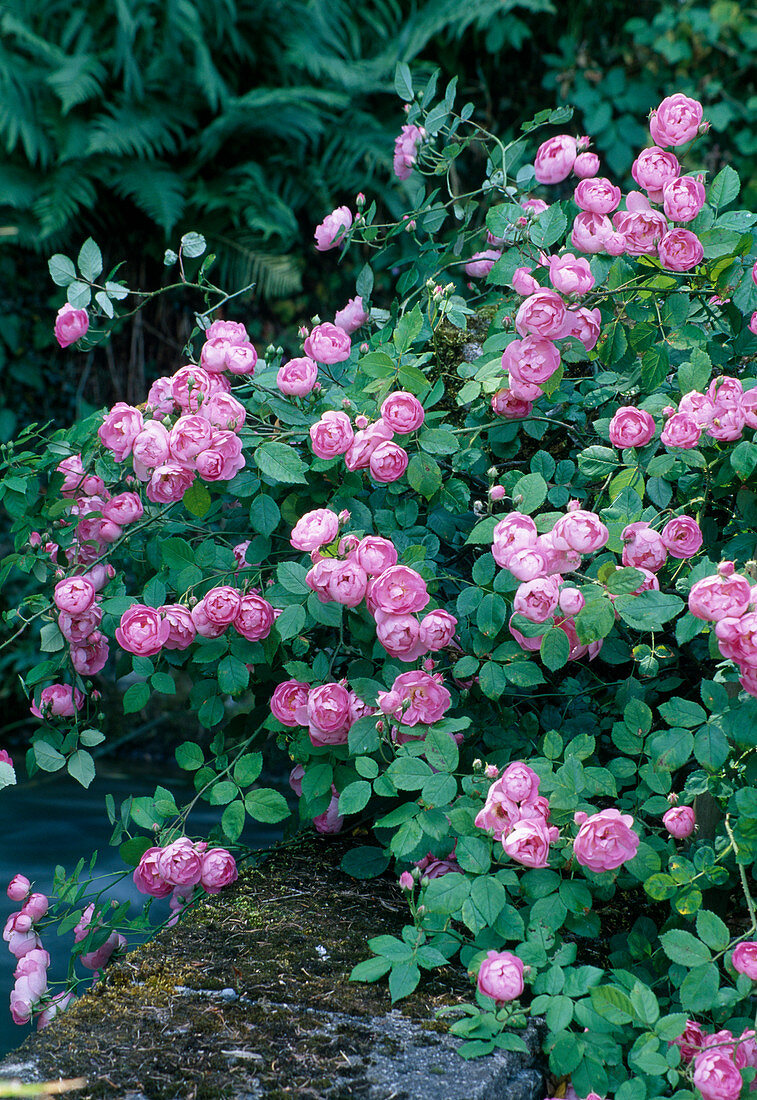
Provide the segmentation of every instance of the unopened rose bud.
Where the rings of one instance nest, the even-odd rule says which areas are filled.
[[[405,227],[405,231],[410,233],[416,229],[416,219],[411,219],[407,221]]]
[[[351,514],[348,509],[343,509],[338,515],[340,525],[344,525],[349,522]]]
[[[415,884],[413,877],[408,871],[403,871],[399,877],[399,884],[402,890],[412,890]]]
[[[353,404],[349,398],[344,398],[341,403],[343,409],[346,410],[352,408]]]
[[[376,722],[375,728],[377,732],[382,733],[384,732],[384,721],[380,720]]]
[[[298,334],[300,338],[306,338],[309,334],[309,329],[306,325],[301,325],[298,329]]]
[[[317,380],[314,384],[311,392],[315,393],[319,393],[323,390],[322,384]]]
[[[484,767],[483,761],[477,757],[473,762],[472,767],[473,771],[481,771]]]
[[[679,795],[674,792],[670,792],[667,796],[667,801],[672,805],[677,805],[679,799]]]
[[[367,417],[361,414],[356,417],[355,423],[356,427],[360,430],[365,429],[368,425],[369,422]]]
[[[527,216],[521,216],[516,219],[516,223],[515,223],[518,228],[525,228],[528,224],[529,220]]]
[[[356,197],[356,205],[359,209],[365,205],[366,198],[363,192],[359,192]]]
[[[699,135],[703,135],[709,132],[711,125],[710,120],[703,120],[700,124],[697,131]]]
[[[496,765],[492,764],[486,764],[484,771],[485,776],[490,779],[497,779],[499,775],[499,770]]]
[[[483,501],[478,500],[473,502],[472,509],[475,515],[480,516],[484,515],[486,511],[486,507]]]
[[[497,502],[505,498],[506,494],[505,486],[500,485],[494,485],[489,490],[489,495],[491,500]]]
[[[369,350],[369,345],[366,341],[360,344],[359,350],[361,354],[366,354]]]
[[[584,135],[579,137],[576,141],[576,146],[578,151],[582,152],[586,150],[590,147],[591,143],[591,139],[588,135]]]
[[[718,565],[717,571],[720,576],[725,577],[733,575],[735,568],[735,563],[731,562],[723,562]]]

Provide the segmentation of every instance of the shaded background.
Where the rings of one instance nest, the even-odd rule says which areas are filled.
[[[712,125],[707,156],[712,173],[729,162],[742,174],[746,206],[757,197],[755,162],[757,8],[734,0],[552,0],[314,0],[82,0],[73,7],[65,0],[4,0],[0,29],[0,443],[30,421],[66,423],[114,400],[142,401],[152,378],[177,369],[198,301],[187,296],[169,295],[117,329],[112,342],[84,354],[56,348],[51,325],[64,294],[49,279],[46,260],[55,251],[74,254],[91,234],[103,248],[106,268],[126,258],[121,274],[131,286],[157,287],[167,276],[162,254],[190,229],[203,232],[217,258],[210,275],[229,290],[255,280],[256,290],[227,312],[245,321],[260,351],[270,341],[294,347],[297,325],[317,312],[329,317],[354,291],[354,269],[312,249],[312,229],[335,204],[350,204],[361,189],[393,215],[402,210],[402,187],[392,175],[393,140],[405,118],[392,86],[396,61],[406,61],[423,77],[439,66],[444,78],[459,77],[459,103],[472,100],[478,121],[508,138],[541,107],[571,103],[577,110],[570,130],[591,135],[606,172],[630,185],[630,161],[649,139],[644,117],[664,96],[680,90],[701,100]],[[24,724],[27,712],[16,674],[28,667],[34,639],[0,654],[0,703],[11,723]],[[8,582],[2,603],[13,607],[23,580]],[[0,536],[0,557],[12,546]]]

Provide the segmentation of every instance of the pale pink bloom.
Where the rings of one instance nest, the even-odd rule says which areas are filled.
[[[575,176],[581,179],[596,177],[600,167],[600,159],[596,153],[586,151],[578,154],[573,166],[573,172]]]
[[[197,631],[189,608],[180,604],[162,605],[159,610],[162,615],[164,622],[168,624],[169,633],[163,648],[177,650],[185,650],[195,639]]]
[[[348,300],[347,304],[335,314],[334,324],[350,335],[369,321],[369,313],[364,307],[362,296],[357,296]]]
[[[607,215],[590,212],[581,212],[575,217],[570,238],[572,247],[581,252],[589,254],[595,254],[606,250],[607,245],[613,235],[613,225]]]
[[[505,349],[502,356],[502,369],[518,382],[523,383],[539,384],[549,379],[560,366],[560,356],[558,348],[552,341],[543,337],[531,335],[521,340],[513,340]]]
[[[551,534],[556,549],[570,549],[582,554],[592,553],[601,548],[607,543],[609,536],[609,530],[594,513],[578,508],[574,508],[556,522]]]
[[[425,412],[418,398],[406,391],[395,391],[388,396],[381,405],[380,413],[382,421],[396,434],[407,434],[418,429],[423,424],[425,417]]]
[[[371,599],[377,609],[391,615],[411,614],[422,610],[428,603],[429,597],[425,581],[415,570],[403,565],[393,565],[386,569],[375,580],[371,589]]]
[[[345,205],[336,208],[324,218],[323,222],[316,227],[314,235],[316,243],[316,250],[321,251],[329,250],[339,246],[353,223],[353,215],[349,208]]]
[[[477,978],[477,986],[479,991],[486,996],[491,997],[497,1004],[503,1004],[519,997],[524,991],[523,969],[524,965],[521,959],[509,952],[499,952],[490,950],[480,966]]]
[[[531,295],[540,289],[540,285],[536,279],[531,275],[529,268],[523,267],[519,267],[514,271],[511,283],[513,289],[519,294],[523,296],[527,296]]]
[[[716,621],[728,617],[738,618],[746,612],[752,599],[751,587],[747,578],[734,572],[719,571],[717,575],[704,578],[693,585],[688,595],[688,604],[691,614],[706,621]]]
[[[578,863],[595,873],[599,873],[616,869],[635,856],[640,841],[639,837],[632,829],[633,817],[613,808],[604,810],[590,816],[582,812],[575,814],[575,819],[580,827],[573,846],[575,857]]]
[[[624,238],[626,251],[631,255],[656,254],[658,244],[668,231],[668,220],[662,212],[636,204],[634,210],[630,207],[624,212],[618,211],[613,217],[613,223],[616,229]]]
[[[568,135],[563,134],[554,137],[541,144],[537,152],[534,164],[535,177],[538,182],[544,184],[553,184],[566,180],[573,168],[577,155],[577,145],[575,139]]]
[[[136,887],[142,893],[158,898],[168,897],[172,892],[173,886],[165,881],[158,870],[158,859],[162,851],[161,847],[151,847],[145,851],[133,873],[133,880]]]
[[[234,345],[226,348],[225,359],[225,369],[235,376],[250,376],[254,374],[258,358],[256,349],[250,342]]]
[[[501,250],[494,248],[474,253],[470,259],[465,263],[464,270],[467,275],[474,278],[482,278],[488,275],[495,263],[502,255]]]
[[[555,290],[567,295],[582,295],[588,293],[594,285],[595,281],[587,260],[583,257],[578,258],[570,252],[559,256],[553,256],[549,258],[549,269],[550,279]]]
[[[729,1053],[719,1047],[710,1047],[695,1055],[694,1064],[693,1083],[705,1100],[738,1100],[743,1086],[742,1076]]]
[[[703,109],[700,103],[679,92],[665,98],[656,110],[651,113],[649,127],[652,138],[659,147],[675,147],[685,144],[696,136],[702,121]]]
[[[647,569],[655,573],[661,569],[667,560],[668,551],[660,533],[651,528],[647,521],[638,521],[626,526],[622,532],[621,537],[624,543],[621,559],[624,566]]]
[[[142,414],[139,410],[123,402],[118,402],[112,408],[99,428],[97,434],[104,447],[111,452],[117,462],[121,462],[131,453],[133,442],[141,431],[144,425]]]
[[[661,433],[661,442],[667,447],[678,447],[682,449],[690,449],[696,447],[700,439],[702,431],[692,416],[684,412],[678,412],[669,417]]]
[[[298,764],[291,769],[288,780],[290,786],[298,798],[302,798],[302,781],[305,774],[305,770],[303,764]]]
[[[695,827],[695,816],[693,806],[674,806],[663,815],[662,821],[669,833],[677,839],[682,839],[691,835]]]
[[[515,802],[531,802],[537,797],[540,782],[538,774],[524,762],[514,761],[506,767],[501,776],[489,790],[489,797],[493,797],[497,794],[501,793],[509,799]]]
[[[662,198],[664,212],[671,221],[682,223],[687,223],[693,220],[704,206],[706,199],[705,187],[699,179],[689,176],[684,176],[672,180],[664,185]]]
[[[398,558],[397,550],[391,541],[380,536],[367,535],[361,540],[354,552],[356,560],[369,577],[377,576],[381,574],[387,569],[397,564]]]
[[[658,243],[658,253],[661,264],[667,270],[682,272],[691,270],[700,264],[703,259],[703,248],[699,239],[693,232],[685,229],[675,228],[666,233]]]
[[[133,444],[132,457],[149,471],[167,462],[169,458],[169,433],[167,429],[160,421],[152,420],[146,423],[143,429],[136,437]]]
[[[169,637],[170,627],[158,609],[139,604],[134,604],[121,615],[120,625],[115,630],[115,639],[123,649],[136,655],[149,657],[155,655],[162,649]]]
[[[313,818],[313,825],[318,832],[324,835],[331,835],[339,833],[343,826],[344,818],[338,813],[338,796],[332,785],[332,797],[327,810],[323,813]]]
[[[559,604],[560,610],[566,615],[575,617],[585,605],[585,599],[578,588],[571,587],[565,587],[560,590],[559,599]]]
[[[197,884],[200,880],[202,872],[202,854],[188,837],[182,837],[163,848],[157,859],[157,871],[164,881],[172,886],[192,886]]]
[[[344,561],[336,561],[335,566],[329,570],[326,582],[326,591],[330,599],[345,606],[356,607],[364,598],[368,580],[367,574],[355,559],[348,559]]]
[[[211,848],[202,853],[201,860],[201,873],[200,884],[208,894],[217,894],[226,886],[237,880],[238,874],[236,862],[233,856],[225,848]]]
[[[682,1061],[686,1063],[690,1062],[694,1056],[702,1047],[704,1037],[701,1027],[697,1021],[691,1020],[687,1020],[686,1028],[682,1034],[671,1042],[680,1047]]]
[[[515,328],[522,337],[530,333],[544,337],[556,337],[560,335],[564,324],[566,307],[562,298],[554,290],[540,289],[522,302],[516,315]]]
[[[530,211],[535,215],[537,215],[549,209],[549,204],[545,201],[538,198],[529,198],[521,200],[520,204],[523,209]]]
[[[181,500],[184,494],[193,484],[195,476],[194,472],[176,463],[167,463],[157,466],[153,471],[146,489],[147,498],[154,503],[168,503]]]
[[[516,862],[531,868],[546,868],[549,862],[549,846],[551,841],[557,839],[558,831],[556,827],[549,827],[541,817],[534,818],[521,818],[502,839],[503,848],[507,855]]]
[[[330,459],[347,452],[351,446],[354,439],[354,432],[348,416],[344,412],[328,410],[322,414],[321,419],[310,427],[309,431],[313,452],[319,458]]]
[[[83,576],[73,576],[58,582],[55,587],[53,596],[54,602],[59,609],[74,616],[84,615],[91,607],[95,599],[95,589],[91,582]]]
[[[412,875],[409,871],[405,871],[400,874],[398,882],[401,889],[406,890],[413,890],[415,883]]]
[[[56,339],[62,349],[67,347],[85,335],[89,327],[89,318],[86,309],[76,309],[69,303],[65,303],[57,312],[54,329]]]
[[[249,335],[243,323],[221,319],[217,319],[211,323],[205,331],[205,336],[207,340],[221,338],[226,340],[232,345],[240,345],[249,342]]]
[[[733,967],[737,972],[746,974],[752,981],[757,981],[757,942],[753,941],[743,941],[737,945],[731,956],[731,963]]]
[[[241,597],[238,610],[233,620],[233,625],[239,634],[251,641],[256,641],[268,637],[274,622],[274,609],[270,603],[257,594],[249,593]]]
[[[218,373],[222,373],[226,368],[226,352],[231,346],[230,340],[223,338],[214,338],[206,341],[201,351],[200,360],[200,364],[209,374]]]
[[[73,993],[62,991],[54,996],[46,1003],[46,1007],[39,1014],[37,1018],[37,1030],[41,1032],[54,1019],[57,1014],[63,1011],[67,1008],[73,997]]]
[[[642,151],[633,163],[631,171],[634,179],[639,186],[648,192],[651,201],[662,201],[664,186],[680,176],[680,165],[675,155],[656,146],[653,146]]]
[[[522,419],[529,416],[532,410],[532,403],[516,397],[508,387],[499,390],[492,396],[491,403],[492,411],[497,415],[510,419]]]
[[[746,415],[742,405],[723,406],[722,404],[714,407],[713,417],[706,430],[708,435],[720,441],[731,441],[741,438],[746,422]]]
[[[430,853],[416,863],[416,866],[421,873],[422,880],[432,880],[443,876],[450,873],[464,873],[462,869],[453,855],[445,859],[439,858]]]
[[[450,692],[440,682],[441,678],[422,671],[410,671],[396,676],[390,692],[378,692],[378,701],[380,709],[385,713],[392,713],[403,725],[412,726],[419,724],[430,725],[441,720],[451,704]],[[394,709],[385,709],[391,705]]]
[[[109,645],[107,640],[100,632],[96,631],[80,643],[72,643],[70,649],[71,662],[75,670],[83,676],[90,676],[102,670],[107,662],[109,654]]]
[[[574,200],[581,210],[591,213],[602,215],[610,214],[617,209],[621,200],[621,193],[620,188],[614,185],[606,178],[583,178],[575,188]]]
[[[420,635],[420,627],[417,619],[409,613],[388,613],[378,609],[374,611],[378,640],[389,655],[407,663],[414,661],[426,652],[427,648]]]
[[[370,457],[369,466],[371,477],[379,483],[389,483],[398,480],[404,473],[407,468],[409,460],[408,453],[399,445],[391,441],[382,441],[373,451]]]
[[[182,464],[189,464],[201,452],[209,447],[213,432],[211,424],[203,416],[195,415],[181,415],[169,432],[169,447],[172,460]]]
[[[198,412],[203,403],[210,397],[213,389],[210,375],[200,366],[189,365],[179,369],[172,377],[171,384],[171,390],[174,401],[184,412]]]
[[[276,380],[278,388],[286,395],[297,396],[303,396],[311,392],[318,378],[318,364],[312,359],[305,356],[289,360],[279,369]]]
[[[31,883],[27,877],[19,873],[12,878],[7,888],[7,895],[11,901],[22,902],[29,894],[31,887]]]
[[[279,684],[274,691],[270,701],[270,707],[273,715],[281,723],[291,728],[307,723],[307,703],[310,686],[306,683],[291,679]]]
[[[533,622],[543,622],[552,616],[558,605],[559,595],[559,584],[553,577],[538,577],[533,580],[521,583],[516,591],[513,603],[513,610]]]
[[[415,125],[404,125],[400,133],[395,140],[394,147],[393,169],[396,176],[401,180],[409,179],[418,154],[418,147],[426,137],[426,133],[424,129]]]
[[[446,647],[453,640],[457,623],[457,619],[446,611],[440,609],[428,612],[420,622],[419,641],[423,644],[425,649],[434,652],[438,651]]]
[[[213,427],[222,430],[237,432],[243,427],[246,417],[246,411],[243,405],[234,397],[230,394],[219,392],[211,395],[207,402],[201,407],[201,415],[207,419]]]
[[[696,555],[702,546],[703,536],[700,527],[694,519],[686,515],[672,518],[660,532],[663,543],[671,556],[678,559],[687,559]]]
[[[69,685],[56,683],[42,689],[38,705],[33,702],[30,708],[31,713],[38,718],[51,716],[70,717],[77,711],[81,709],[84,703],[84,696],[80,690]]]
[[[654,418],[646,411],[630,406],[623,406],[614,414],[609,426],[609,437],[612,445],[619,448],[640,447],[648,443],[654,436],[656,429]]]
[[[351,342],[350,337],[344,330],[329,322],[324,322],[314,328],[304,342],[304,349],[305,355],[318,363],[325,364],[334,364],[348,359],[351,351]]]
[[[123,492],[111,498],[102,509],[103,514],[105,518],[123,526],[130,524],[143,516],[144,510],[140,496],[136,493],[130,492]]]
[[[329,509],[321,508],[307,513],[301,517],[293,529],[290,538],[290,543],[294,548],[304,551],[316,550],[325,545],[330,543],[336,538],[339,531],[339,518],[336,513]]]
[[[582,342],[587,350],[591,350],[596,346],[601,330],[601,311],[597,308],[590,310],[585,307],[578,307],[571,310],[566,310],[565,322],[559,337],[573,336]]]
[[[534,548],[526,548],[512,551],[507,554],[507,562],[506,567],[519,581],[527,581],[546,576],[549,570],[548,558],[541,550]]]
[[[169,377],[164,376],[157,379],[152,383],[148,392],[147,405],[152,409],[155,416],[161,418],[170,414],[174,411],[173,380]]]

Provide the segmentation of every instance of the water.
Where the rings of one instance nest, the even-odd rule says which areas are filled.
[[[82,856],[88,862],[95,849],[99,857],[93,873],[99,875],[125,870],[116,847],[108,847],[112,829],[105,812],[105,794],[112,793],[118,811],[119,803],[130,795],[153,795],[158,783],[171,790],[179,806],[194,793],[181,776],[174,783],[164,775],[154,776],[140,772],[134,775],[106,772],[99,774],[87,791],[68,777],[44,775],[0,792],[0,928],[19,905],[7,899],[5,888],[15,873],[23,873],[33,882],[35,891],[51,894],[55,865],[61,863],[69,874]],[[36,1024],[23,1027],[13,1024],[8,1005],[16,961],[0,939],[0,1057],[19,1045]],[[58,938],[55,927],[43,934],[43,947],[51,953],[50,982],[65,978],[73,936],[71,931]],[[189,833],[194,836],[205,835],[219,821],[222,809],[199,802],[189,818]],[[283,827],[263,825],[248,821],[242,840],[251,847],[262,848],[272,845],[282,835]],[[119,902],[128,900],[134,903],[130,915],[136,916],[145,900],[127,875],[108,894]],[[153,903],[153,913],[159,921],[169,914],[167,900]]]

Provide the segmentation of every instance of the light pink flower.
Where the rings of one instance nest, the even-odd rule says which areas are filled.
[[[378,640],[389,655],[407,663],[414,661],[428,650],[420,636],[420,627],[418,621],[413,615],[406,613],[392,614],[378,609],[374,612]]]
[[[695,1055],[693,1082],[705,1100],[737,1100],[741,1093],[743,1082],[742,1077],[731,1056],[724,1050],[719,1047],[710,1047]]]
[[[239,634],[251,641],[256,641],[268,637],[274,622],[274,609],[271,604],[259,595],[253,593],[249,593],[241,597],[238,610],[233,620],[233,625]]]
[[[289,360],[279,369],[276,380],[278,388],[286,395],[297,396],[303,396],[311,392],[318,378],[318,366],[316,362],[307,356]]]
[[[513,603],[513,610],[533,622],[543,622],[552,616],[558,605],[559,595],[559,584],[553,577],[538,577],[533,580],[521,583],[516,591]]]
[[[213,430],[209,421],[201,415],[181,415],[169,432],[169,447],[172,460],[181,464],[190,464],[195,457],[210,446]]]
[[[722,566],[716,575],[704,578],[693,585],[688,595],[688,603],[691,614],[706,621],[717,621],[727,617],[740,618],[747,610],[752,598],[751,587],[748,578],[733,572],[733,563],[730,563],[730,571],[725,571]]]
[[[326,585],[326,591],[330,599],[345,606],[356,607],[364,598],[368,580],[367,574],[355,559],[348,559],[344,561],[336,561],[334,567],[329,570]]]
[[[213,388],[210,375],[200,366],[189,365],[179,369],[172,377],[171,384],[171,390],[174,401],[184,412],[197,413],[202,405],[211,395]]]
[[[401,180],[409,179],[418,154],[418,147],[426,137],[426,133],[424,129],[415,125],[404,125],[400,133],[395,140],[394,147],[393,169],[396,176]]]
[[[663,567],[667,559],[667,548],[659,532],[652,529],[647,521],[639,521],[628,525],[623,530],[621,536],[624,546],[621,559],[624,566],[647,569],[654,573]]]
[[[494,248],[474,253],[464,266],[465,273],[472,278],[482,278],[488,275],[495,263],[502,255],[501,250]]]
[[[529,296],[541,289],[539,283],[530,273],[531,269],[524,267],[518,267],[514,273],[511,282],[513,289],[519,294],[523,296]]]
[[[570,549],[582,554],[592,553],[601,548],[608,542],[609,530],[594,513],[578,508],[574,508],[556,522],[551,534],[555,549]]]
[[[322,414],[321,419],[311,426],[309,430],[313,452],[318,457],[324,459],[330,459],[347,452],[353,443],[354,433],[349,417],[344,412],[328,410]]]
[[[250,376],[254,374],[258,358],[256,349],[250,342],[234,345],[226,348],[225,359],[225,368],[232,374],[238,376]]]
[[[624,239],[626,251],[631,255],[656,254],[658,244],[668,231],[668,221],[663,213],[647,207],[618,212],[613,217],[613,223]]]
[[[109,645],[107,639],[98,630],[80,643],[72,643],[70,649],[71,662],[75,670],[83,676],[91,676],[102,670],[107,662],[109,654]]]
[[[327,810],[323,813],[313,818],[313,824],[315,828],[320,834],[327,835],[331,835],[339,833],[343,826],[344,818],[338,813],[338,795],[332,785],[332,797]]]
[[[189,607],[180,604],[162,605],[159,610],[162,615],[164,622],[168,624],[169,632],[167,639],[164,644],[164,649],[183,650],[194,642],[197,632]]]
[[[194,483],[195,473],[176,463],[165,463],[156,467],[153,471],[146,489],[147,498],[154,503],[169,503],[181,500],[188,488]]]
[[[522,302],[516,315],[515,328],[522,337],[530,333],[544,337],[556,337],[560,335],[564,324],[566,307],[562,298],[554,290],[540,289]]]
[[[307,724],[307,704],[310,684],[291,679],[278,684],[270,700],[270,708],[275,718],[284,725],[293,728],[299,725]]]
[[[162,649],[169,637],[170,627],[158,609],[139,604],[134,604],[121,615],[120,625],[115,629],[115,638],[123,649],[133,654],[147,657],[155,655]]]
[[[609,426],[609,437],[612,445],[619,448],[636,447],[641,447],[648,443],[655,435],[656,425],[653,417],[646,411],[630,406],[623,406],[614,414]]]
[[[89,318],[86,309],[75,309],[70,303],[66,303],[57,312],[54,329],[56,339],[62,349],[67,347],[85,335],[89,327]]]
[[[349,208],[345,205],[336,208],[324,218],[323,222],[316,227],[314,235],[316,243],[316,250],[325,251],[338,247],[353,224],[353,215]]]
[[[652,138],[659,147],[676,147],[686,143],[695,137],[702,121],[703,109],[700,103],[679,92],[665,98],[656,110],[651,113],[649,127]]]
[[[397,564],[398,556],[396,549],[391,541],[380,536],[369,536],[364,537],[360,542],[354,552],[356,559],[369,577],[377,576],[392,566]]]
[[[143,516],[144,510],[140,496],[136,493],[130,492],[123,492],[111,498],[102,509],[104,517],[121,526],[125,526],[135,521]]]
[[[613,225],[607,215],[584,211],[575,216],[570,237],[572,247],[581,252],[589,254],[595,254],[606,250],[613,236]]]
[[[664,185],[662,198],[664,212],[671,221],[682,223],[687,223],[693,220],[704,206],[706,199],[705,187],[700,180],[690,176],[684,176],[672,180]]]
[[[98,437],[105,448],[111,452],[117,462],[121,462],[131,453],[133,442],[142,430],[144,423],[141,411],[123,402],[118,402],[112,408],[98,430]]]
[[[674,806],[663,815],[662,821],[669,834],[678,839],[682,839],[691,835],[695,827],[695,816],[693,806]]]
[[[439,609],[428,612],[420,622],[419,639],[425,649],[434,652],[438,651],[446,647],[453,640],[457,623],[457,619],[444,610]]]
[[[587,212],[602,215],[610,214],[617,209],[621,200],[621,192],[620,188],[612,184],[609,179],[603,177],[599,178],[583,178],[575,188],[574,200],[580,209]]]
[[[335,314],[334,324],[350,335],[369,321],[369,314],[364,306],[362,296],[357,296],[348,300],[347,304],[339,311]]]
[[[149,470],[153,469],[167,462],[170,454],[169,443],[169,433],[166,427],[158,420],[149,420],[134,440],[132,450],[133,459]]]
[[[495,1000],[500,1005],[519,997],[524,991],[523,969],[524,965],[521,959],[509,952],[498,952],[491,949],[481,964],[477,978],[477,987],[481,993]]]
[[[587,350],[591,350],[596,346],[601,330],[601,311],[597,308],[590,310],[585,307],[578,307],[571,310],[566,310],[565,321],[563,328],[560,337],[573,336],[582,342]]]
[[[746,974],[753,981],[757,981],[757,942],[753,941],[743,941],[736,946],[731,956],[731,964],[737,972]]]
[[[350,337],[344,330],[329,322],[324,322],[314,328],[304,342],[304,349],[305,355],[318,363],[325,364],[333,364],[347,360],[351,351],[351,342]]]
[[[656,146],[643,150],[634,161],[631,170],[634,179],[639,186],[648,192],[651,201],[662,201],[662,194],[664,186],[669,183],[680,175],[680,165],[676,156]]]
[[[350,723],[350,701],[348,691],[340,684],[332,682],[309,690],[307,705],[307,721],[311,740],[315,745],[340,744],[347,743],[348,732]]]
[[[430,725],[441,720],[451,704],[450,692],[440,682],[441,678],[421,671],[410,671],[396,676],[390,692],[378,692],[379,707],[386,713],[391,713],[406,726],[413,726],[419,724]],[[386,710],[382,704],[391,694],[394,710]]]
[[[172,887],[179,886],[193,886],[199,882],[202,874],[202,863],[201,854],[190,839],[186,837],[182,837],[162,849],[156,861],[156,871],[164,881]]]
[[[573,166],[573,172],[575,176],[581,179],[596,177],[600,167],[600,159],[596,153],[587,151],[578,154]]]
[[[382,441],[373,451],[370,457],[369,466],[371,477],[379,483],[390,483],[399,479],[404,473],[407,468],[409,461],[408,453],[396,443],[391,441]]]
[[[173,889],[172,885],[164,881],[158,870],[157,861],[162,851],[161,847],[151,847],[144,852],[133,874],[133,880],[135,885],[140,892],[157,898],[164,898],[169,896]]]
[[[544,184],[554,184],[565,180],[570,174],[577,156],[577,144],[573,137],[564,134],[555,136],[540,145],[534,163],[535,177],[538,182]]]
[[[571,253],[566,253],[560,256],[552,256],[549,260],[549,269],[550,279],[555,290],[563,294],[580,296],[589,292],[594,285],[595,281],[587,260],[583,257],[578,258]]]
[[[388,396],[381,405],[380,415],[382,420],[395,434],[407,434],[416,430],[423,424],[425,417],[425,412],[418,398],[409,392],[401,391],[395,391]]]
[[[67,684],[52,684],[41,690],[39,704],[32,703],[30,710],[35,717],[42,718],[51,715],[65,717],[72,717],[76,711],[81,709],[84,703],[84,696],[80,690]]]
[[[207,402],[201,408],[201,415],[207,419],[213,427],[222,430],[236,432],[240,431],[246,420],[246,411],[243,405],[233,395],[221,392],[217,392],[211,395]]]
[[[550,841],[557,839],[558,831],[555,827],[549,827],[541,817],[521,818],[501,840],[505,852],[513,860],[525,866],[533,868],[544,868],[548,866]]]
[[[520,383],[540,384],[549,379],[560,366],[560,356],[558,348],[552,341],[543,337],[531,335],[521,340],[513,340],[504,350],[501,361],[503,370]]]
[[[684,515],[671,519],[660,532],[663,543],[671,556],[678,559],[687,559],[693,557],[701,548],[703,541],[703,537],[700,527],[692,517]]]
[[[336,513],[329,509],[321,508],[307,513],[301,517],[293,529],[290,538],[290,543],[294,548],[304,551],[312,551],[332,542],[336,537],[339,531],[339,518]]]
[[[704,255],[703,248],[699,239],[693,232],[685,229],[676,228],[669,231],[661,239],[658,244],[658,253],[661,264],[665,269],[680,272],[690,271],[701,263]]]
[[[578,863],[595,873],[616,869],[635,856],[640,841],[638,835],[632,830],[633,818],[613,808],[604,810],[590,816],[582,812],[576,814],[575,819],[580,827],[573,846],[575,857]]]
[[[62,612],[67,612],[73,616],[80,616],[85,614],[93,605],[95,598],[95,589],[90,580],[83,576],[73,576],[58,582],[55,587],[53,598],[56,605]]]
[[[684,412],[678,412],[669,417],[661,433],[661,441],[665,447],[677,447],[683,449],[690,449],[696,447],[700,439],[702,430],[692,416]]]
[[[208,894],[217,894],[226,886],[237,880],[238,874],[236,862],[233,856],[225,848],[211,848],[202,853],[201,860],[201,873],[200,884]]]
[[[499,389],[492,397],[491,404],[492,411],[497,415],[510,419],[522,419],[530,415],[532,408],[532,402],[520,399],[508,388]]]
[[[28,878],[21,874],[16,874],[11,880],[7,888],[7,895],[11,901],[22,902],[28,895],[32,886]]]
[[[422,610],[428,603],[429,597],[425,581],[415,570],[403,565],[389,566],[375,581],[371,589],[371,599],[377,609],[391,615],[411,614]]]

